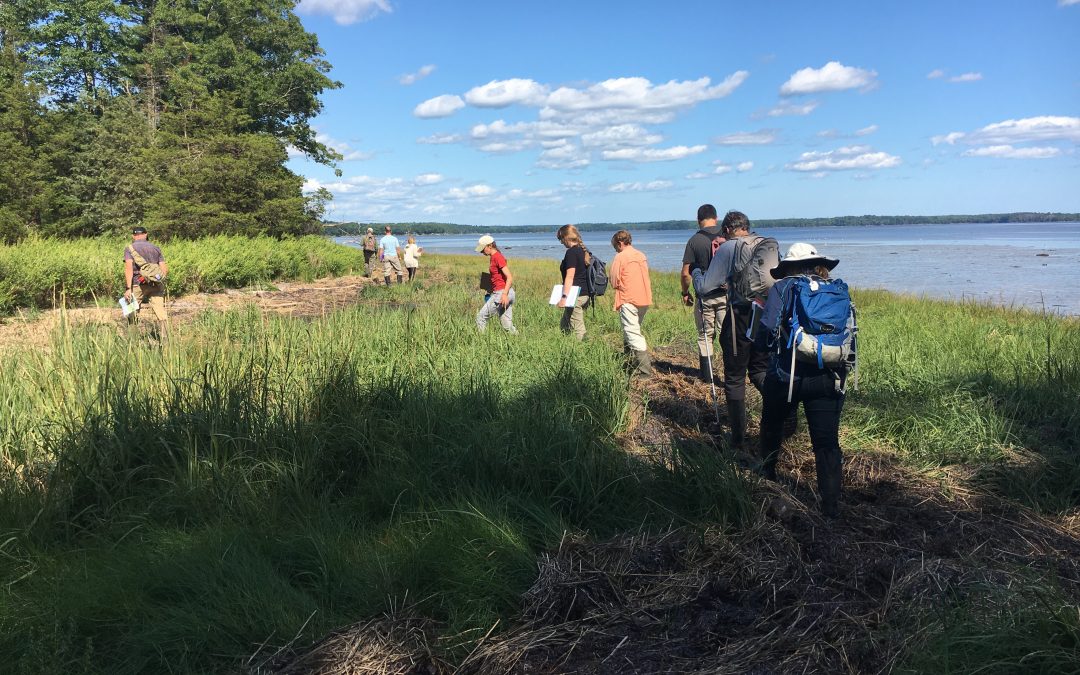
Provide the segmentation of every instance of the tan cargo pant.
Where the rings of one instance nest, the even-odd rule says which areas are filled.
[[[695,304],[694,314],[698,337],[699,357],[713,356],[713,346],[714,336],[718,335],[719,331],[723,326],[727,311],[727,295],[706,299],[700,299]]]
[[[565,307],[560,323],[560,327],[563,332],[572,332],[578,340],[583,340],[586,334],[586,329],[584,321],[584,311],[590,304],[591,297],[587,296],[580,296],[576,299],[574,307]]]
[[[132,297],[140,306],[139,312],[140,316],[143,308],[148,304],[154,315],[155,319],[159,322],[163,323],[167,321],[167,314],[165,306],[165,289],[164,284],[152,283],[146,284],[134,284],[132,288]]]

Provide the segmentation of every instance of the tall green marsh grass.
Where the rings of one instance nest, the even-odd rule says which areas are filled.
[[[279,280],[310,279],[363,271],[362,253],[319,236],[311,236],[280,240],[268,237],[215,236],[193,241],[175,241],[160,245],[169,265],[168,290],[173,295],[240,287]],[[51,308],[63,302],[73,303],[117,297],[124,291],[123,252],[130,240],[105,237],[79,240],[29,239],[16,245],[0,245],[0,315],[9,314],[20,308]]]
[[[205,315],[175,328],[164,348],[103,327],[60,328],[49,351],[13,350],[0,371],[0,654],[12,672],[210,672],[234,669],[262,644],[307,643],[335,628],[405,605],[440,621],[446,635],[482,636],[495,622],[512,616],[535,573],[535,556],[573,532],[598,537],[673,525],[737,527],[752,516],[751,483],[711,448],[681,447],[670,466],[626,453],[615,441],[631,415],[618,320],[607,297],[586,317],[590,338],[581,344],[558,333],[558,311],[545,304],[551,285],[558,282],[557,262],[518,260],[509,256],[519,293],[514,320],[522,334],[508,337],[494,322],[480,335],[472,322],[482,299],[475,287],[486,258],[424,256],[417,285],[362,288],[356,306],[314,321],[262,315],[252,310]],[[918,467],[977,466],[981,483],[1050,512],[1076,507],[1080,331],[1075,320],[859,292],[861,387],[849,396],[842,427],[847,451],[887,450]],[[654,350],[691,354],[695,337],[690,310],[679,305],[677,276],[654,273],[655,302],[644,328]],[[189,266],[222,285],[243,246]],[[274,269],[328,269],[338,257],[298,249]],[[1003,609],[999,636],[1030,625],[1034,603]],[[958,646],[981,637],[960,616],[928,618],[954,627]],[[174,282],[195,278],[181,251],[165,251],[178,269]],[[108,245],[108,274],[118,279],[119,246]],[[1003,663],[1033,643],[1019,643],[1016,651],[991,655]],[[1061,615],[1066,637],[1077,635],[1068,615]],[[1017,456],[1038,459],[1018,466]]]
[[[614,442],[629,413],[626,375],[604,336],[580,344],[557,331],[557,312],[533,299],[522,300],[517,338],[493,326],[481,336],[472,323],[480,298],[463,287],[423,285],[365,289],[359,306],[315,321],[263,316],[253,311],[203,315],[197,322],[177,327],[163,349],[102,328],[62,331],[50,352],[19,353],[0,393],[5,436],[0,504],[0,575],[6,582],[0,605],[0,654],[24,670],[123,672],[217,670],[232,668],[265,641],[282,644],[302,630],[305,642],[337,627],[408,603],[443,623],[448,634],[485,630],[511,613],[534,576],[536,555],[572,532],[604,537],[632,529],[743,522],[750,514],[749,484],[710,449],[685,449],[672,467],[627,454]]]

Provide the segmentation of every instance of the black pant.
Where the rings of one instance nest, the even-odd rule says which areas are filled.
[[[729,306],[720,334],[720,344],[723,358],[725,395],[728,401],[741,401],[745,399],[745,382],[748,374],[751,382],[761,393],[770,354],[753,349],[753,342],[744,337],[752,317],[750,308],[735,308]]]
[[[760,430],[761,453],[765,474],[775,476],[775,468],[783,437],[783,422],[792,409],[802,402],[815,457],[817,480],[824,510],[835,515],[842,482],[842,454],[838,437],[840,416],[845,396],[838,390],[836,380],[830,372],[823,373],[799,378],[795,383],[791,403],[788,402],[788,381],[780,379],[770,372],[765,380],[763,390],[763,406]]]

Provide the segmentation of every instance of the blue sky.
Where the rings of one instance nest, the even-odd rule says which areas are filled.
[[[699,203],[744,211],[753,219],[871,214],[914,215],[1024,211],[1080,211],[1080,0],[1009,0],[911,2],[725,2],[409,0],[302,0],[296,10],[309,31],[316,33],[343,88],[324,94],[324,110],[314,123],[322,140],[342,153],[341,174],[295,155],[289,166],[307,178],[306,188],[327,187],[335,196],[327,218],[362,221],[433,221],[478,224],[546,224],[693,219]]]

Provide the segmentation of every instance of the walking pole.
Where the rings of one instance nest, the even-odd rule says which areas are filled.
[[[705,327],[704,310],[703,303],[699,295],[697,299],[701,319],[700,323],[701,327],[700,334],[702,341],[706,346],[706,358],[709,375],[709,380],[710,390],[716,425],[720,427],[720,419],[717,396],[715,385],[711,358],[712,352],[712,341],[708,340]]]

